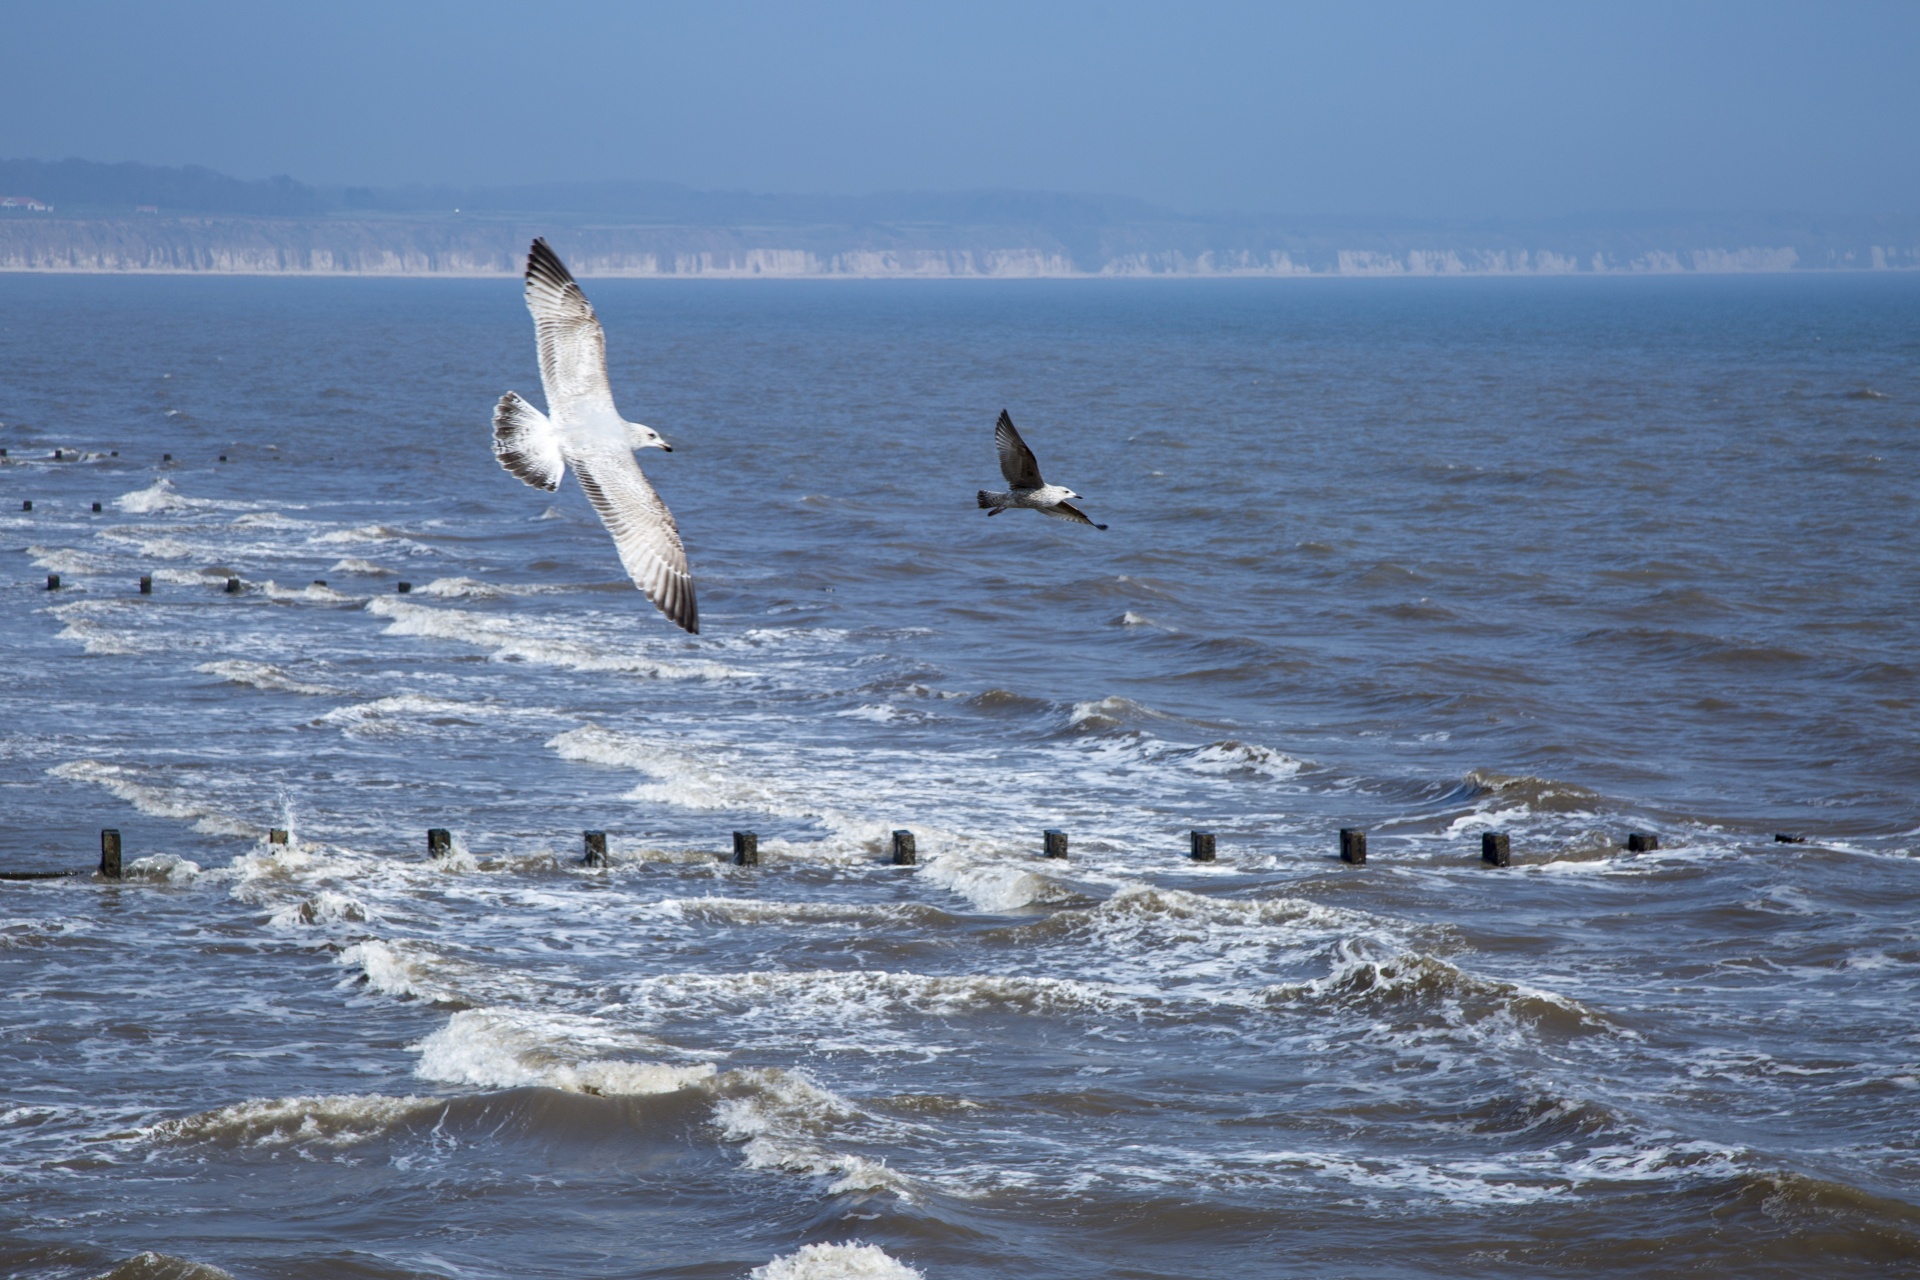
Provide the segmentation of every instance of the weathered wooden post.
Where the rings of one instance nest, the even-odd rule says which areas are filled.
[[[430,828],[427,833],[428,850],[430,857],[436,858],[448,855],[452,852],[452,842],[450,830],[442,828]]]
[[[1342,862],[1355,865],[1364,865],[1367,860],[1367,843],[1365,830],[1356,828],[1342,828],[1339,832],[1339,855]]]
[[[31,499],[26,499],[22,501],[21,508],[22,512],[31,512],[33,509],[33,503]]]
[[[46,581],[46,589],[49,591],[58,591],[61,587],[61,580],[59,574],[48,574]]]
[[[122,878],[122,851],[121,834],[118,829],[101,829],[100,836],[100,854],[99,873],[105,878],[117,880]]]
[[[1506,833],[1484,832],[1481,839],[1481,855],[1483,862],[1493,866],[1505,867],[1510,865],[1510,840]]]
[[[103,509],[102,503],[98,501],[94,501],[91,505],[91,511],[94,513],[100,513]]]
[[[1052,859],[1068,859],[1068,835],[1063,829],[1046,829],[1043,833],[1043,856]]]
[[[141,594],[148,595],[152,594],[153,587],[151,575],[141,575],[139,582],[139,591]]]
[[[1190,859],[1199,862],[1212,862],[1216,860],[1216,842],[1214,833],[1195,830],[1190,832]]]
[[[287,846],[289,842],[289,833],[287,829],[273,828],[269,830],[269,845],[274,846]]]
[[[229,577],[226,581],[224,590],[228,594],[239,594],[242,589],[241,579],[234,577]]]
[[[162,461],[169,463],[173,460],[171,453],[163,453]]]
[[[607,865],[606,833],[602,831],[591,830],[583,832],[584,851],[582,860],[583,864],[590,867]]]
[[[1652,833],[1632,832],[1628,834],[1626,846],[1629,852],[1640,853],[1658,850],[1660,846],[1658,835]]]
[[[1806,837],[1802,834],[1796,833],[1776,832],[1773,838],[1776,843],[1797,844],[1806,843]]]
[[[902,829],[892,831],[892,864],[898,866],[908,866],[915,865],[917,861],[916,841],[913,831]]]
[[[755,866],[760,864],[757,840],[757,833],[750,831],[734,831],[732,835],[733,851],[733,860],[736,865],[745,866]]]
[[[409,594],[412,589],[412,583],[405,581],[401,581],[396,584],[396,590],[398,594]]]

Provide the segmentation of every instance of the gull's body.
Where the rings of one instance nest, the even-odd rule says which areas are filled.
[[[995,436],[1000,468],[1011,489],[1002,492],[978,491],[977,498],[979,507],[987,509],[990,517],[1010,508],[1034,509],[1044,514],[1074,521],[1103,530],[1108,526],[1093,522],[1068,500],[1082,497],[1066,487],[1044,483],[1036,459],[1020,436],[1007,412],[1003,410],[996,423]]]
[[[653,429],[623,420],[614,405],[606,370],[604,332],[577,283],[543,239],[535,239],[530,250],[526,275],[526,303],[533,318],[547,413],[543,415],[513,391],[500,398],[494,414],[494,449],[502,467],[536,488],[553,491],[569,466],[614,540],[620,559],[635,584],[668,618],[692,634],[699,632],[694,586],[675,521],[642,472],[632,452],[638,448],[672,449]]]

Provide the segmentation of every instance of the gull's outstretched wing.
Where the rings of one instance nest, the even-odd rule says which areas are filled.
[[[698,634],[698,618],[694,587],[684,548],[671,513],[652,488],[629,451],[616,447],[570,452],[567,458],[582,488],[612,536],[622,563],[636,585],[669,619],[690,633]]]
[[[515,392],[508,392],[498,401],[494,414],[494,449],[502,467],[532,486],[548,491],[554,491],[565,472],[565,462],[558,435],[549,419],[534,408]]]
[[[1036,508],[1045,514],[1085,524],[1100,530],[1108,529],[1106,525],[1093,522],[1081,511],[1068,502],[1063,501],[1049,506]]]
[[[996,422],[995,437],[1001,470],[1005,479],[1014,489],[1035,489],[1043,486],[1037,461],[1015,428],[1009,414],[1004,409]]]
[[[534,239],[529,253],[525,289],[526,303],[536,325],[537,349],[549,416],[564,419],[603,415],[618,419],[607,377],[604,334],[597,317],[576,282],[544,239]]]

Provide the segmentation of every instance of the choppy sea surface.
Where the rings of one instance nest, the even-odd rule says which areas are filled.
[[[132,1280],[232,1277],[1454,1277],[1920,1274],[1920,279],[1829,277],[1653,280],[900,284],[592,282],[621,407],[675,444],[641,459],[677,515],[700,586],[703,634],[679,634],[632,589],[579,490],[532,491],[494,464],[488,413],[507,388],[539,397],[530,326],[515,283],[0,276],[0,871],[82,869],[70,879],[0,882],[0,1274]],[[1109,532],[976,508],[1000,408]],[[103,827],[123,832],[126,880],[91,875]],[[758,832],[763,865],[730,865],[732,831]],[[1365,866],[1337,860],[1339,828],[1368,831]],[[919,865],[890,865],[890,832],[915,832]],[[610,866],[581,865],[587,829],[607,831]],[[1482,864],[1482,833],[1508,835],[1512,866]],[[1215,833],[1217,862],[1188,859],[1189,831]],[[1041,858],[1043,828],[1069,833],[1069,859]],[[427,857],[428,827],[453,831],[452,855]]]

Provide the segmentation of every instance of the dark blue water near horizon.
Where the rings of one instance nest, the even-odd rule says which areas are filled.
[[[633,591],[578,489],[537,493],[492,462],[487,414],[507,388],[539,399],[530,324],[512,282],[0,276],[0,645],[0,872],[91,865],[98,828],[123,831],[129,879],[0,882],[0,1275],[77,1277],[1144,1277],[1920,1274],[1919,802],[1920,279],[1813,275],[1692,279],[932,283],[592,281],[619,404],[675,445],[641,460],[678,518],[701,591],[702,635],[682,636]],[[1107,532],[976,508],[1001,407]],[[728,865],[729,832],[759,832],[764,865]],[[1367,829],[1367,865],[1337,861],[1338,828]],[[609,832],[610,866],[580,865],[581,830]],[[915,831],[920,865],[887,865],[893,829]],[[1066,862],[1039,858],[1042,827],[1069,831]],[[1185,858],[1191,829],[1216,833],[1218,862]],[[1485,833],[1509,837],[1513,866],[1480,862]],[[428,859],[427,827],[452,829],[456,853]]]

